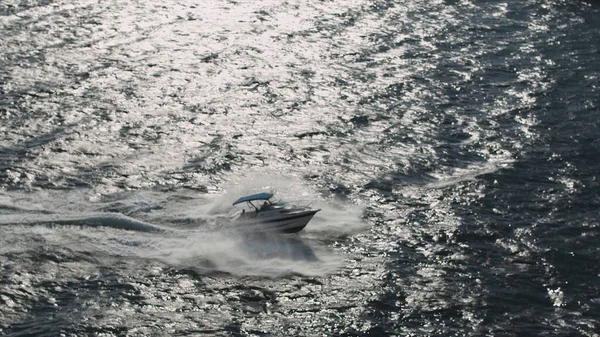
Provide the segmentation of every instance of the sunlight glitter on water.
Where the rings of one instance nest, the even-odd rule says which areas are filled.
[[[479,335],[536,331],[592,334],[595,320],[584,317],[594,310],[593,285],[572,286],[566,279],[593,269],[590,250],[583,243],[594,242],[595,196],[587,193],[597,186],[585,155],[593,154],[597,80],[595,7],[577,3],[454,1],[246,2],[210,1],[199,4],[75,0],[63,2],[3,2],[0,6],[0,248],[0,300],[11,308],[1,310],[8,323],[0,322],[0,329],[18,333],[34,332],[26,323],[31,316],[44,324],[45,334],[177,334],[202,333],[313,335],[350,334]],[[221,230],[215,218],[227,214],[233,198],[267,189],[288,200],[313,201],[321,210],[302,234],[292,238],[246,238]],[[554,247],[570,245],[571,256]],[[160,227],[161,235],[143,230]],[[516,304],[511,295],[527,299]]]

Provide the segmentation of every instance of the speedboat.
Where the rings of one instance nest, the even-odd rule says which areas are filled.
[[[299,206],[291,205],[284,201],[272,201],[273,194],[269,193],[259,193],[239,198],[232,204],[234,206],[245,203],[247,207],[235,213],[233,216],[235,223],[246,229],[265,231],[275,231],[287,233],[293,233],[298,232],[305,228],[308,223],[320,209],[313,209],[308,206]]]

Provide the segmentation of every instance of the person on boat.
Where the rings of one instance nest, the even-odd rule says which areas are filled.
[[[265,201],[262,206],[261,209],[262,210],[266,209],[268,207],[268,203],[269,202]]]
[[[245,209],[242,209],[242,212],[240,216],[240,219],[242,219],[246,218],[247,214],[246,216],[246,212]]]

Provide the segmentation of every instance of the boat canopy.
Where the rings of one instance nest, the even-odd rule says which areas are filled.
[[[257,193],[259,194],[255,194],[243,197],[240,198],[233,203],[233,205],[236,205],[243,202],[258,200],[267,200],[269,199],[274,195],[270,193]]]

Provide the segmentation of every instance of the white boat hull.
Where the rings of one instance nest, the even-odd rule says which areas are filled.
[[[286,214],[285,216],[271,217],[261,217],[250,219],[238,220],[236,223],[240,229],[252,231],[271,231],[289,233],[293,233],[298,232],[305,228],[308,223],[319,210],[310,210],[306,211],[296,212]]]

